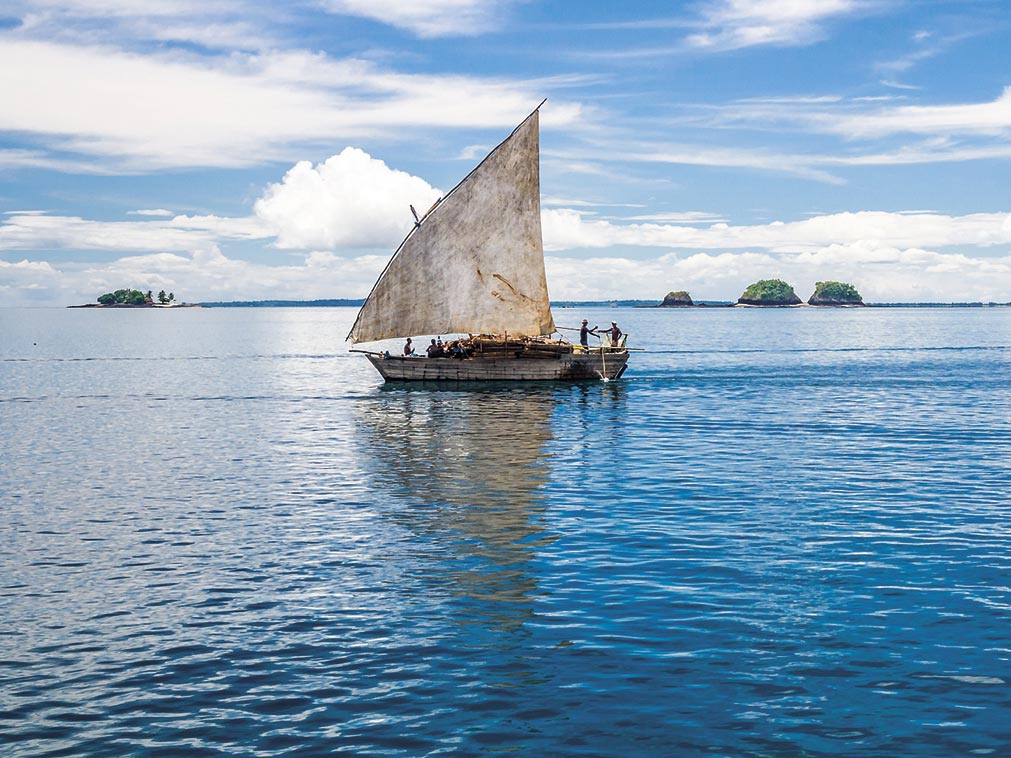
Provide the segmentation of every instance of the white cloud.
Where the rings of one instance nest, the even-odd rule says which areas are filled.
[[[851,137],[867,138],[903,133],[913,133],[939,135],[958,134],[970,134],[995,136],[1006,135],[1011,128],[1011,87],[1006,87],[1000,96],[991,102],[947,105],[919,106],[913,105],[900,106],[866,114],[838,115],[833,119],[825,119],[822,125],[825,130]]]
[[[98,221],[26,211],[13,212],[0,223],[0,250],[88,249],[115,252],[149,251],[186,253],[216,250],[219,243],[235,240],[276,240],[277,247],[306,250],[393,249],[413,223],[408,206],[412,203],[422,214],[440,194],[419,178],[391,169],[361,151],[350,148],[321,165],[297,164],[280,183],[269,186],[255,206],[257,215],[247,217],[185,216],[145,221]],[[700,224],[707,215],[700,212],[688,214],[678,223],[631,223],[597,218],[594,213],[564,208],[542,209],[544,243],[547,250],[600,249],[619,246],[648,247],[684,250],[763,250],[778,253],[803,254],[838,245],[872,244],[875,248],[986,248],[1011,244],[1011,214],[1002,212],[951,216],[927,211],[893,212],[869,211],[820,215],[798,221],[775,221],[761,225]]]
[[[795,131],[801,129],[853,139],[876,139],[899,134],[917,134],[941,137],[964,135],[975,137],[999,137],[996,141],[980,144],[996,149],[1006,146],[1006,137],[1011,130],[1011,85],[992,101],[931,105],[913,105],[905,104],[881,106],[880,102],[863,98],[834,101],[821,100],[793,101],[770,99],[740,100],[726,106],[705,106],[705,112],[711,116],[713,125],[759,127],[764,129],[785,128]],[[833,161],[841,164],[847,160],[847,155],[811,160],[827,164]],[[886,81],[888,86],[912,89],[920,88]]]
[[[868,301],[980,300],[1006,302],[1011,288],[1011,258],[983,259],[919,250],[859,246],[855,248],[834,247],[802,257],[752,253],[701,253],[683,258],[667,255],[644,261],[613,257],[579,260],[550,257],[547,262],[550,291],[555,299],[659,297],[670,288],[688,288],[697,298],[731,300],[739,296],[747,284],[761,278],[786,278],[805,298],[819,279],[838,279],[854,282]],[[10,264],[0,268],[0,286],[10,304],[46,302],[55,293],[59,304],[92,301],[97,293],[124,286],[171,290],[184,300],[271,299],[279,291],[292,292],[305,299],[364,296],[386,261],[386,256],[339,257],[327,252],[310,255],[302,265],[268,266],[231,259],[212,252],[198,258],[169,254],[129,257],[98,266],[62,270],[43,262]]]
[[[893,4],[890,0],[777,0],[707,0],[700,3],[697,17],[654,18],[584,24],[576,28],[592,30],[599,29],[651,30],[674,29],[695,30],[676,43],[660,46],[626,46],[619,49],[584,51],[575,57],[603,60],[628,60],[670,56],[687,51],[716,53],[758,46],[805,46],[819,41],[827,36],[825,24],[836,18],[881,11]]]
[[[412,203],[421,215],[443,194],[422,179],[391,168],[359,149],[349,147],[315,167],[308,162],[300,162],[288,171],[280,183],[270,185],[255,205],[255,213],[277,234],[277,246],[284,248],[381,248],[396,245],[411,228],[413,221],[409,208]]]
[[[920,86],[907,84],[888,79],[884,79],[879,81],[883,86],[895,89],[906,90],[919,90],[924,89]]]
[[[878,62],[875,66],[878,70],[884,72],[903,73],[908,71],[922,62],[945,52],[952,46],[967,39],[974,34],[962,33],[947,36],[939,37],[927,31],[922,30],[912,34],[912,40],[918,46],[914,50],[894,59]]]
[[[623,220],[628,221],[641,221],[670,224],[690,224],[694,225],[705,224],[726,223],[727,219],[717,214],[699,211],[686,211],[682,212],[667,212],[628,216]]]
[[[242,217],[174,215],[166,209],[131,210],[128,215],[145,216],[146,220],[98,221],[72,216],[50,215],[41,211],[9,211],[0,225],[0,250],[101,250],[113,252],[137,252],[188,253],[215,250],[221,241],[273,239],[278,247],[301,250],[372,248],[392,250],[412,226],[411,205],[424,214],[443,193],[418,177],[393,169],[359,149],[349,147],[317,166],[302,161],[291,168],[279,182],[268,186],[254,205],[255,215]]]
[[[401,0],[323,0],[323,7],[330,12],[364,17],[410,31],[421,37],[433,37],[474,35],[493,30],[501,24],[510,3],[506,0],[426,0],[422,2],[405,2]]]
[[[7,305],[26,305],[59,303],[62,293],[61,274],[46,261],[30,261],[25,259],[18,262],[9,262],[0,260],[0,303]]]
[[[868,10],[869,4],[860,0],[718,0],[707,5],[702,12],[701,31],[687,37],[688,45],[699,50],[722,51],[762,45],[774,45],[789,46],[810,44],[824,38],[822,23],[829,19]]]
[[[1011,243],[1011,224],[1008,213],[986,213],[957,216],[927,213],[910,213],[866,212],[830,214],[792,222],[776,221],[766,225],[734,226],[721,222],[707,227],[655,223],[618,224],[607,220],[589,219],[580,211],[569,209],[546,209],[541,213],[545,248],[554,251],[570,249],[605,248],[619,245],[713,250],[755,248],[788,253],[807,252],[835,244],[851,244],[870,241],[879,246],[915,247],[988,246]]]
[[[110,172],[102,167],[87,161],[51,156],[42,151],[23,149],[0,149],[0,170],[39,169],[78,174],[106,174]]]
[[[277,46],[277,39],[272,33],[283,14],[267,6],[244,0],[220,0],[210,3],[193,0],[33,0],[8,0],[8,11],[21,19],[19,33],[52,40],[137,43],[143,41],[187,42],[213,49],[264,49]]]
[[[242,217],[174,215],[157,208],[130,212],[145,220],[97,221],[30,210],[6,212],[0,224],[0,249],[35,251],[50,260],[54,251],[88,249],[130,255],[102,264],[78,264],[26,259],[0,266],[0,297],[4,304],[86,302],[105,291],[123,286],[171,290],[187,300],[272,298],[281,290],[300,298],[363,296],[410,225],[409,203],[423,213],[441,193],[422,179],[392,168],[350,146],[319,165],[299,162],[278,182],[267,187],[255,205],[255,215]],[[663,252],[646,261],[616,256],[577,260],[550,255],[547,263],[554,298],[650,297],[653,289],[690,288],[704,299],[733,299],[753,279],[772,276],[788,278],[801,292],[825,277],[853,281],[869,300],[1007,300],[1011,291],[1011,261],[1005,248],[974,257],[964,251],[1011,245],[1011,213],[982,213],[954,216],[928,211],[839,213],[754,225],[732,225],[705,211],[640,215],[617,221],[570,208],[543,208],[544,243],[549,251],[651,246]],[[299,265],[267,265],[228,258],[219,247],[226,242],[272,239],[278,247],[308,251]],[[349,255],[348,249],[381,248],[377,255]]]
[[[157,250],[161,251],[184,252],[213,249],[220,240],[264,239],[271,236],[271,232],[256,218],[230,218],[211,216],[183,216],[153,221],[97,221],[68,216],[57,216],[40,213],[18,212],[9,215],[0,225],[0,250],[35,250],[39,249],[98,250],[117,252]]]
[[[901,248],[862,242],[848,245],[830,245],[802,254],[710,252],[682,256],[669,253],[640,261],[617,256],[580,259],[549,256],[546,261],[549,289],[554,299],[658,298],[671,289],[688,289],[696,299],[735,300],[749,283],[762,278],[784,278],[806,299],[817,281],[829,279],[853,282],[868,302],[935,301],[1011,301],[1011,255],[983,258],[916,248]],[[183,301],[276,299],[278,291],[301,299],[364,297],[387,261],[387,255],[344,256],[327,251],[310,252],[296,265],[265,265],[229,258],[214,247],[192,254],[164,253],[130,256],[97,265],[24,260],[14,263],[0,261],[0,301],[5,305],[64,305],[93,302],[97,295],[123,286],[172,291]]]
[[[0,109],[0,130],[30,135],[50,149],[96,157],[107,168],[129,171],[185,166],[240,167],[293,157],[296,146],[319,145],[363,137],[397,140],[417,137],[417,128],[511,128],[537,104],[529,93],[549,90],[563,80],[511,81],[462,76],[414,75],[397,73],[363,61],[332,59],[322,54],[270,53],[260,55],[198,56],[177,51],[142,55],[106,46],[71,45],[0,37],[0,99],[18,106]],[[557,124],[574,122],[581,112],[578,106],[555,102],[545,120]],[[7,162],[37,160],[38,156],[7,156]]]
[[[597,159],[654,163],[689,165],[745,168],[787,174],[832,184],[842,184],[842,179],[818,167],[819,162],[830,162],[815,156],[795,155],[769,152],[765,150],[756,150],[688,145],[652,144],[638,149],[626,142],[625,147],[601,153]]]
[[[700,253],[684,257],[669,254],[646,260],[611,258],[578,259],[549,257],[546,262],[551,295],[554,300],[577,299],[661,298],[666,291],[686,288],[696,300],[736,300],[748,284],[763,278],[781,278],[790,283],[801,298],[808,298],[818,280],[839,280],[853,283],[867,302],[941,302],[964,301],[1001,302],[1011,301],[1011,256],[980,259],[952,253],[941,253],[915,248],[902,249],[862,243],[848,246],[830,246],[801,256],[760,253]]]
[[[173,291],[180,301],[277,299],[279,292],[306,299],[360,297],[366,294],[386,262],[387,255],[340,257],[328,252],[309,254],[300,265],[264,265],[227,257],[212,245],[203,251],[189,254],[165,253],[130,256],[99,264],[50,263],[45,261],[0,262],[0,302],[7,306],[26,305],[67,305],[94,302],[98,295],[121,287]]]
[[[23,1],[13,0],[11,10],[28,13],[51,12],[72,14],[81,17],[119,17],[140,15],[158,17],[172,17],[184,14],[194,14],[206,8],[206,4],[200,0],[27,0]],[[233,6],[237,4],[226,0],[220,5]]]

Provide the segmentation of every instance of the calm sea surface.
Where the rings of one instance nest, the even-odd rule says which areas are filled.
[[[195,309],[170,312],[0,308],[0,754],[7,756],[529,755],[542,756],[962,756],[1011,755],[1011,310],[557,310],[560,324],[618,322],[643,349],[620,382],[483,388],[390,388],[343,344],[353,309]]]

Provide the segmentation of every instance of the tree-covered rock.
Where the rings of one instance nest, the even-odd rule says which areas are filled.
[[[125,304],[126,305],[144,305],[146,301],[144,293],[138,290],[132,289],[120,289],[110,293],[106,293],[98,297],[97,300],[100,304],[105,305]]]
[[[852,284],[834,281],[816,282],[816,289],[808,301],[810,305],[826,306],[841,305],[864,305],[862,297]]]
[[[694,304],[690,295],[687,291],[670,291],[664,298],[661,307],[680,307],[693,306]]]
[[[781,280],[773,279],[769,280],[761,280],[750,285],[738,300],[738,304],[762,306],[775,306],[798,305],[802,302],[795,292],[792,286]]]

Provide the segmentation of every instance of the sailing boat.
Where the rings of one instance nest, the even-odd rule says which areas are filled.
[[[624,373],[629,355],[623,344],[612,345],[606,338],[603,345],[586,349],[552,337],[556,332],[547,290],[541,230],[539,174],[539,106],[465,178],[421,217],[395,252],[361,308],[348,337],[353,344],[425,334],[468,334],[452,343],[454,357],[421,358],[360,349],[387,381],[503,381],[615,379]]]

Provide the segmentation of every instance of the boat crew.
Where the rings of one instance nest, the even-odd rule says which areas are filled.
[[[407,337],[403,352],[403,356],[415,356],[415,350],[413,346],[411,338]]]
[[[597,335],[596,326],[592,329],[588,328],[588,319],[583,319],[580,331],[580,344],[584,349],[588,348],[588,335],[591,334]]]

